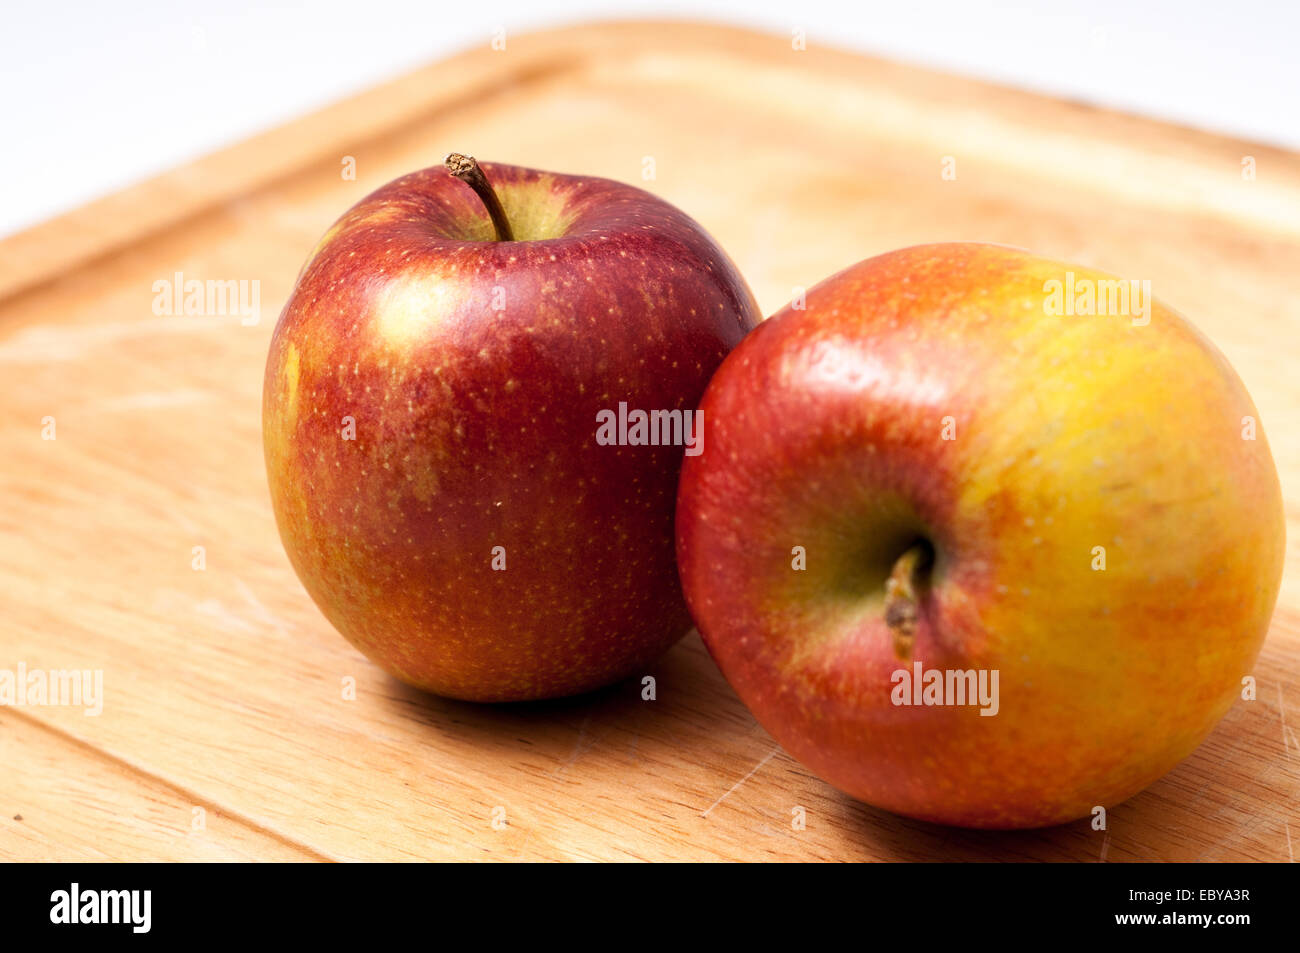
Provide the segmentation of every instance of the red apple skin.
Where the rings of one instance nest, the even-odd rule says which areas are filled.
[[[446,696],[477,701],[530,700],[584,692],[640,672],[691,628],[675,568],[672,524],[683,446],[601,446],[595,439],[601,409],[694,409],[713,370],[760,317],[749,289],[723,252],[695,221],[657,197],[621,183],[484,163],[520,241],[495,242],[486,211],[471,189],[438,166],[397,179],[358,203],[331,228],[305,266],[274,330],[264,381],[264,442],[273,510],[289,560],[326,618],[366,656],[406,683]],[[493,570],[494,547],[504,547],[505,571]],[[343,440],[346,416],[355,421],[355,440]]]
[[[808,292],[805,311],[787,308],[759,326],[723,363],[701,402],[709,432],[702,455],[685,461],[678,506],[678,562],[689,606],[710,652],[741,699],[785,749],[823,779],[864,802],[915,818],[976,828],[1025,828],[1065,822],[1113,806],[1159,778],[1196,747],[1240,694],[1262,644],[1279,587],[1285,540],[1280,486],[1263,432],[1243,440],[1244,418],[1259,419],[1250,397],[1222,355],[1178,315],[1156,302],[1144,327],[1123,316],[1048,316],[1044,308],[1046,280],[1108,276],[991,245],[949,244],[904,249],[859,263]],[[990,718],[974,707],[894,706],[892,673],[903,667],[882,614],[883,584],[893,560],[920,536],[936,551],[930,583],[922,588],[912,659],[928,669],[998,669],[1000,710]],[[806,570],[793,570],[794,546],[806,548]],[[1105,547],[1106,569],[1095,570],[1094,546]],[[956,439],[943,440],[944,418],[951,416]]]

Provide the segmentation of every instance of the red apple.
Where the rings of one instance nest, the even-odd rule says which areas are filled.
[[[596,439],[603,414],[692,411],[717,365],[759,318],[752,295],[726,255],[699,225],[665,201],[623,183],[498,165],[485,166],[489,187],[472,159],[449,157],[448,168],[431,168],[402,177],[360,201],[330,229],[306,263],[273,333],[264,384],[264,443],[273,508],[285,549],[304,586],[331,623],[363,653],[402,681],[446,696],[483,701],[538,699],[587,691],[642,670],[691,627],[675,569],[672,523],[683,445],[606,445]]]
[[[1196,747],[1239,695],[1264,639],[1281,578],[1285,530],[1278,478],[1250,396],[1222,355],[1177,314],[1149,298],[1149,284],[1133,284],[1003,247],[954,243],[906,249],[862,262],[812,289],[802,310],[787,308],[763,324],[724,361],[701,402],[709,430],[703,454],[685,461],[678,507],[679,564],[688,601],[707,647],[743,701],[785,749],[826,780],[863,801],[917,818],[973,827],[1018,828],[1063,822],[1115,805],[1161,776]]]

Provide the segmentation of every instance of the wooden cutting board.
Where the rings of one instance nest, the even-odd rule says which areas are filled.
[[[1300,432],[1300,375],[1293,366],[1300,322],[1300,155],[819,48],[794,49],[790,38],[698,25],[590,25],[509,39],[506,51],[473,50],[0,242],[0,487],[0,668],[103,670],[103,713],[65,707],[0,707],[0,856],[9,859],[578,858],[1288,860],[1300,849]],[[1257,669],[1258,699],[1239,702],[1195,754],[1147,791],[1112,809],[1104,832],[1084,821],[1035,833],[972,833],[913,822],[853,802],[806,772],[755,723],[691,635],[654,667],[659,697],[645,703],[635,682],[571,701],[492,708],[425,697],[382,675],[331,629],[306,596],[281,549],[269,507],[260,442],[260,389],[269,333],[301,263],[330,222],[372,188],[454,151],[553,170],[602,175],[642,184],[694,215],[729,250],[769,314],[804,287],[857,260],[902,245],[959,238],[1003,242],[1150,281],[1156,294],[1191,317],[1229,356],[1257,401],[1283,479],[1291,541],[1281,600]],[[261,319],[154,313],[155,281],[184,278],[260,281]]]

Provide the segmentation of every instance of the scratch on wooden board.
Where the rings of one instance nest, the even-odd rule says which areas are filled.
[[[737,782],[726,792],[713,803],[709,808],[702,812],[701,817],[705,817],[736,790],[745,783],[773,757],[781,750],[779,744],[770,752],[752,769],[743,778]]]
[[[577,761],[580,756],[595,746],[598,739],[586,744],[587,732],[591,719],[591,715],[584,717],[579,729],[578,735],[567,759],[552,773],[551,777],[557,777],[562,774]]]
[[[272,612],[260,601],[252,590],[242,579],[235,577],[234,582],[247,603],[252,606],[259,621],[269,625],[281,636],[288,636],[288,630]]]
[[[253,632],[254,628],[247,620],[230,610],[219,600],[209,599],[196,604],[195,611],[227,627],[233,628],[248,632]]]
[[[1285,718],[1285,707],[1282,686],[1279,682],[1278,688],[1279,704],[1279,712],[1282,730],[1282,737],[1284,745],[1284,750],[1288,753],[1290,752],[1292,743],[1295,743],[1297,751],[1300,751],[1300,742],[1297,741],[1294,731],[1287,726]]]
[[[169,503],[164,503],[164,507],[173,521],[188,533],[196,536],[201,533],[200,528],[179,509],[175,506]]]

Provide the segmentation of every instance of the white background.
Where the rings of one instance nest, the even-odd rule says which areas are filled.
[[[839,2],[747,0],[628,2],[572,0],[452,3],[445,0],[336,0],[273,4],[228,0],[200,4],[141,0],[119,3],[8,0],[0,37],[0,125],[4,142],[0,197],[0,235],[9,233],[457,50],[488,42],[497,27],[508,33],[586,20],[653,16],[719,20],[788,34],[803,28],[808,42],[854,49],[1300,149],[1300,1],[1235,3],[1213,0],[1142,4],[1120,0],[1044,3],[951,0]]]

